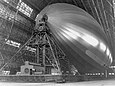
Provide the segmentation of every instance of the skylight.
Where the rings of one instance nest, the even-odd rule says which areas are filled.
[[[26,4],[20,0],[17,7],[16,8],[21,12],[27,16],[30,17],[32,12],[33,12],[33,9]]]

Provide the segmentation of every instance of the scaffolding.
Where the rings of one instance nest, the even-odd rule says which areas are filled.
[[[7,66],[9,62],[11,62],[13,58],[14,58],[27,46],[29,46],[35,49],[36,57],[36,61],[35,63],[39,64],[46,69],[46,67],[50,66],[51,67],[58,71],[58,72],[61,76],[62,72],[61,68],[60,64],[61,66],[59,59],[66,59],[66,57],[64,53],[58,45],[54,40],[54,38],[53,38],[51,33],[47,25],[47,21],[46,16],[42,16],[44,17],[39,21],[39,24],[35,26],[34,30],[31,37],[30,38],[17,52],[2,68],[0,69],[2,70]]]

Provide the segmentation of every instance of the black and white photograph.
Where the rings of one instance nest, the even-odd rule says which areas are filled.
[[[115,0],[0,0],[0,86],[115,86],[115,31]]]

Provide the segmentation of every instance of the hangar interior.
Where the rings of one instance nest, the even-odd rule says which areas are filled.
[[[114,43],[115,37],[115,30],[114,32],[115,27],[115,23],[114,12],[115,2],[112,0],[0,0],[0,66],[1,74],[11,74],[11,75],[20,73],[20,71],[24,72],[23,67],[25,65],[31,64],[31,67],[33,67],[32,65],[41,71],[35,73],[44,74],[54,74],[60,73],[60,68],[61,69],[61,73],[65,73],[67,74],[71,72],[73,74],[80,75],[80,74],[74,66],[65,55],[62,50],[56,43],[52,38],[47,38],[48,44],[44,47],[43,45],[39,50],[40,44],[37,48],[34,41],[36,41],[35,37],[32,39],[33,32],[35,28],[37,17],[42,10],[47,6],[56,3],[65,3],[74,5],[80,8],[81,8],[87,12],[99,23],[103,30],[106,34],[108,39],[108,43],[112,52],[113,56],[113,61],[111,65],[105,72],[93,71],[89,73],[88,72],[83,75],[92,76],[99,76],[106,75],[106,73],[108,73],[106,77],[109,76],[115,77],[115,59],[114,61],[115,55],[115,47]],[[55,66],[58,70],[50,70],[53,68],[55,69]],[[44,38],[40,35],[38,36],[40,37],[41,36],[43,40]],[[58,57],[58,58],[54,55],[55,53]]]

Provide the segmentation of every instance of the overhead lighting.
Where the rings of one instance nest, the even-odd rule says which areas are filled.
[[[99,44],[99,41],[95,38],[94,37],[87,34],[83,36],[82,37],[83,41],[84,40],[91,45],[95,47]]]
[[[104,43],[100,42],[100,49],[103,51],[107,50],[106,49],[106,47]]]

